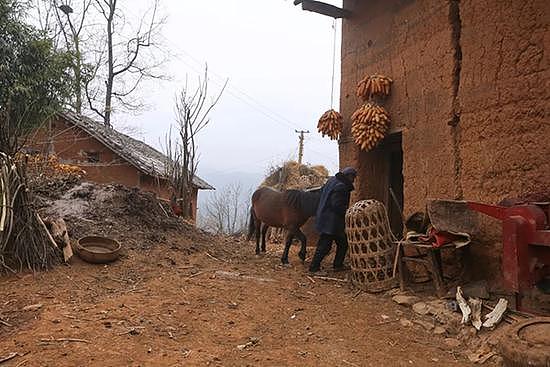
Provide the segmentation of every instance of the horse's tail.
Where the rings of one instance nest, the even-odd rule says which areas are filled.
[[[256,222],[256,217],[252,206],[250,209],[250,214],[248,228],[249,229],[247,237],[247,241],[250,241],[256,229],[256,225],[255,220]]]

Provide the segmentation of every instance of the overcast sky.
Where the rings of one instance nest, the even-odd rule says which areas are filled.
[[[306,138],[304,161],[311,164],[324,164],[333,174],[338,167],[337,143],[317,134],[316,125],[321,114],[330,108],[333,43],[333,18],[301,10],[301,6],[294,6],[292,0],[203,0],[199,1],[163,0],[162,7],[167,19],[162,31],[165,45],[174,56],[164,68],[173,80],[155,82],[147,86],[143,92],[148,109],[137,116],[115,114],[115,126],[127,124],[136,125],[141,132],[139,137],[159,149],[166,133],[174,120],[174,95],[182,86],[186,76],[194,82],[207,61],[210,74],[210,91],[218,91],[225,79],[229,79],[228,87],[211,116],[211,123],[199,136],[200,161],[199,174],[207,180],[209,174],[240,172],[264,173],[269,165],[290,158],[297,158],[298,138],[295,129],[311,130]],[[334,102],[338,110],[340,39],[341,22],[337,23],[336,80]],[[341,1],[328,2],[340,6]]]

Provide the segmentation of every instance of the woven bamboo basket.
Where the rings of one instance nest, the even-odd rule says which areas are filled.
[[[374,200],[364,200],[356,203],[346,212],[346,230],[349,246],[349,254],[351,266],[351,275],[352,283],[357,287],[368,292],[379,292],[393,288],[397,285],[397,278],[393,272],[393,262],[395,254],[395,245],[391,231],[385,206],[381,202]]]

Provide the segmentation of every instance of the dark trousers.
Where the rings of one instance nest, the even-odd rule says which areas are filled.
[[[334,268],[339,268],[343,266],[344,260],[348,247],[348,243],[345,234],[333,235],[323,233],[320,236],[314,256],[312,262],[310,266],[310,271],[316,271],[320,269],[321,262],[327,255],[330,251],[332,246],[332,241],[336,242],[336,253],[333,264]]]

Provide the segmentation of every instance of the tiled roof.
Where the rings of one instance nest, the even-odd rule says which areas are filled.
[[[117,131],[87,117],[71,112],[65,112],[60,115],[68,122],[74,124],[95,138],[122,158],[142,172],[153,176],[162,177],[166,177],[165,164],[168,158],[162,153],[143,142]],[[195,176],[193,182],[196,187],[200,189],[213,190],[212,186],[197,176]]]

